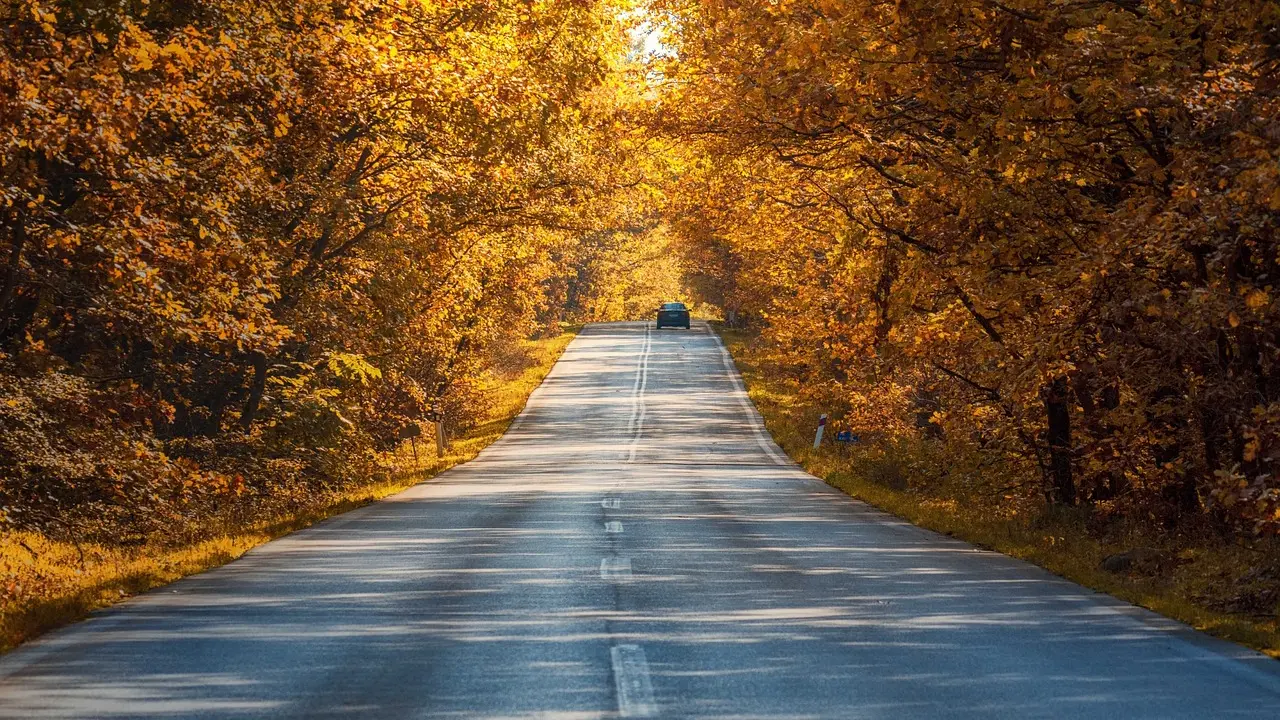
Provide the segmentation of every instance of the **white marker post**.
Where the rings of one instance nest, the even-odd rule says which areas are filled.
[[[818,449],[822,440],[825,427],[829,416],[825,413],[820,415],[820,416],[813,446],[814,449]]]

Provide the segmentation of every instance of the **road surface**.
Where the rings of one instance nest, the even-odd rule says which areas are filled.
[[[0,658],[0,717],[405,718],[518,717],[931,718],[1280,718],[1280,671],[1276,662],[1070,583],[1024,563],[914,527],[854,501],[800,471],[769,441],[716,337],[705,326],[661,331],[630,323],[588,326],[567,351],[509,432],[475,460],[398,495],[263,546],[237,561],[124,603]]]

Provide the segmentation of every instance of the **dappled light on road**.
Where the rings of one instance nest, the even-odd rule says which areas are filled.
[[[475,461],[398,495],[259,548],[226,567],[173,584],[11,654],[0,665],[0,717],[501,717],[580,718],[631,715],[787,718],[839,717],[1273,717],[1280,698],[1280,678],[1271,661],[1067,582],[1032,566],[925,531],[857,503],[762,451],[707,328],[656,333],[635,323],[588,327],[534,397],[520,424]],[[646,391],[638,392],[637,363],[648,345]]]

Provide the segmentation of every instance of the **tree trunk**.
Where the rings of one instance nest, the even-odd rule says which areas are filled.
[[[213,439],[221,433],[222,420],[228,400],[228,394],[230,390],[230,384],[220,382],[214,387],[209,395],[208,410],[208,416],[205,421],[202,435]]]
[[[24,219],[18,212],[13,223],[11,245],[4,276],[0,289],[0,333],[7,329],[10,322],[9,306],[16,291],[22,255],[27,241],[27,236]]]
[[[871,297],[876,308],[877,318],[874,331],[874,346],[878,354],[887,340],[892,324],[890,313],[890,303],[893,284],[898,277],[899,269],[899,258],[896,252],[890,249],[886,249],[880,276]]]
[[[1051,488],[1050,499],[1055,504],[1071,506],[1076,503],[1076,489],[1072,471],[1070,418],[1068,405],[1069,389],[1066,377],[1059,377],[1052,381],[1042,392],[1047,416],[1047,429],[1046,438],[1050,455],[1048,471]]]
[[[267,375],[267,358],[262,352],[254,351],[252,355],[253,376],[250,384],[249,393],[244,406],[240,420],[241,427],[245,433],[249,432],[258,412],[265,390],[265,383]]]

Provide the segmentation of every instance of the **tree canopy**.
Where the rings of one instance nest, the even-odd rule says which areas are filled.
[[[24,1],[6,3],[0,46],[0,215],[5,246],[0,291],[0,499],[5,527],[69,534],[149,534],[177,517],[229,496],[267,503],[312,486],[365,479],[385,470],[387,451],[429,418],[461,423],[481,397],[474,383],[499,344],[585,318],[604,278],[589,271],[620,252],[619,231],[653,224],[620,200],[635,191],[628,136],[614,130],[633,97],[626,81],[629,43],[621,5],[577,0],[190,2],[111,0]]]
[[[657,0],[669,47],[654,128],[683,147],[683,169],[672,191],[672,219],[699,269],[702,294],[758,324],[778,356],[807,377],[814,392],[847,411],[850,424],[900,437],[929,437],[955,455],[975,453],[1028,483],[1005,490],[1024,501],[1083,504],[1167,522],[1207,517],[1223,527],[1268,534],[1280,530],[1280,486],[1275,475],[1280,368],[1277,364],[1277,226],[1280,221],[1280,7],[1270,2],[1213,3],[1170,0],[897,0],[743,3],[730,0]]]
[[[913,438],[1000,469],[1010,504],[1082,505],[1173,525],[1192,519],[1232,533],[1273,534],[1280,530],[1280,377],[1275,289],[1280,213],[1280,6],[1264,0],[808,0],[461,0],[10,0],[0,14],[0,501],[4,529],[145,537],[219,502],[266,502],[387,472],[389,451],[431,419],[464,422],[484,396],[477,380],[509,340],[557,330],[559,322],[638,317],[677,291],[753,326],[783,366],[870,438]]]

